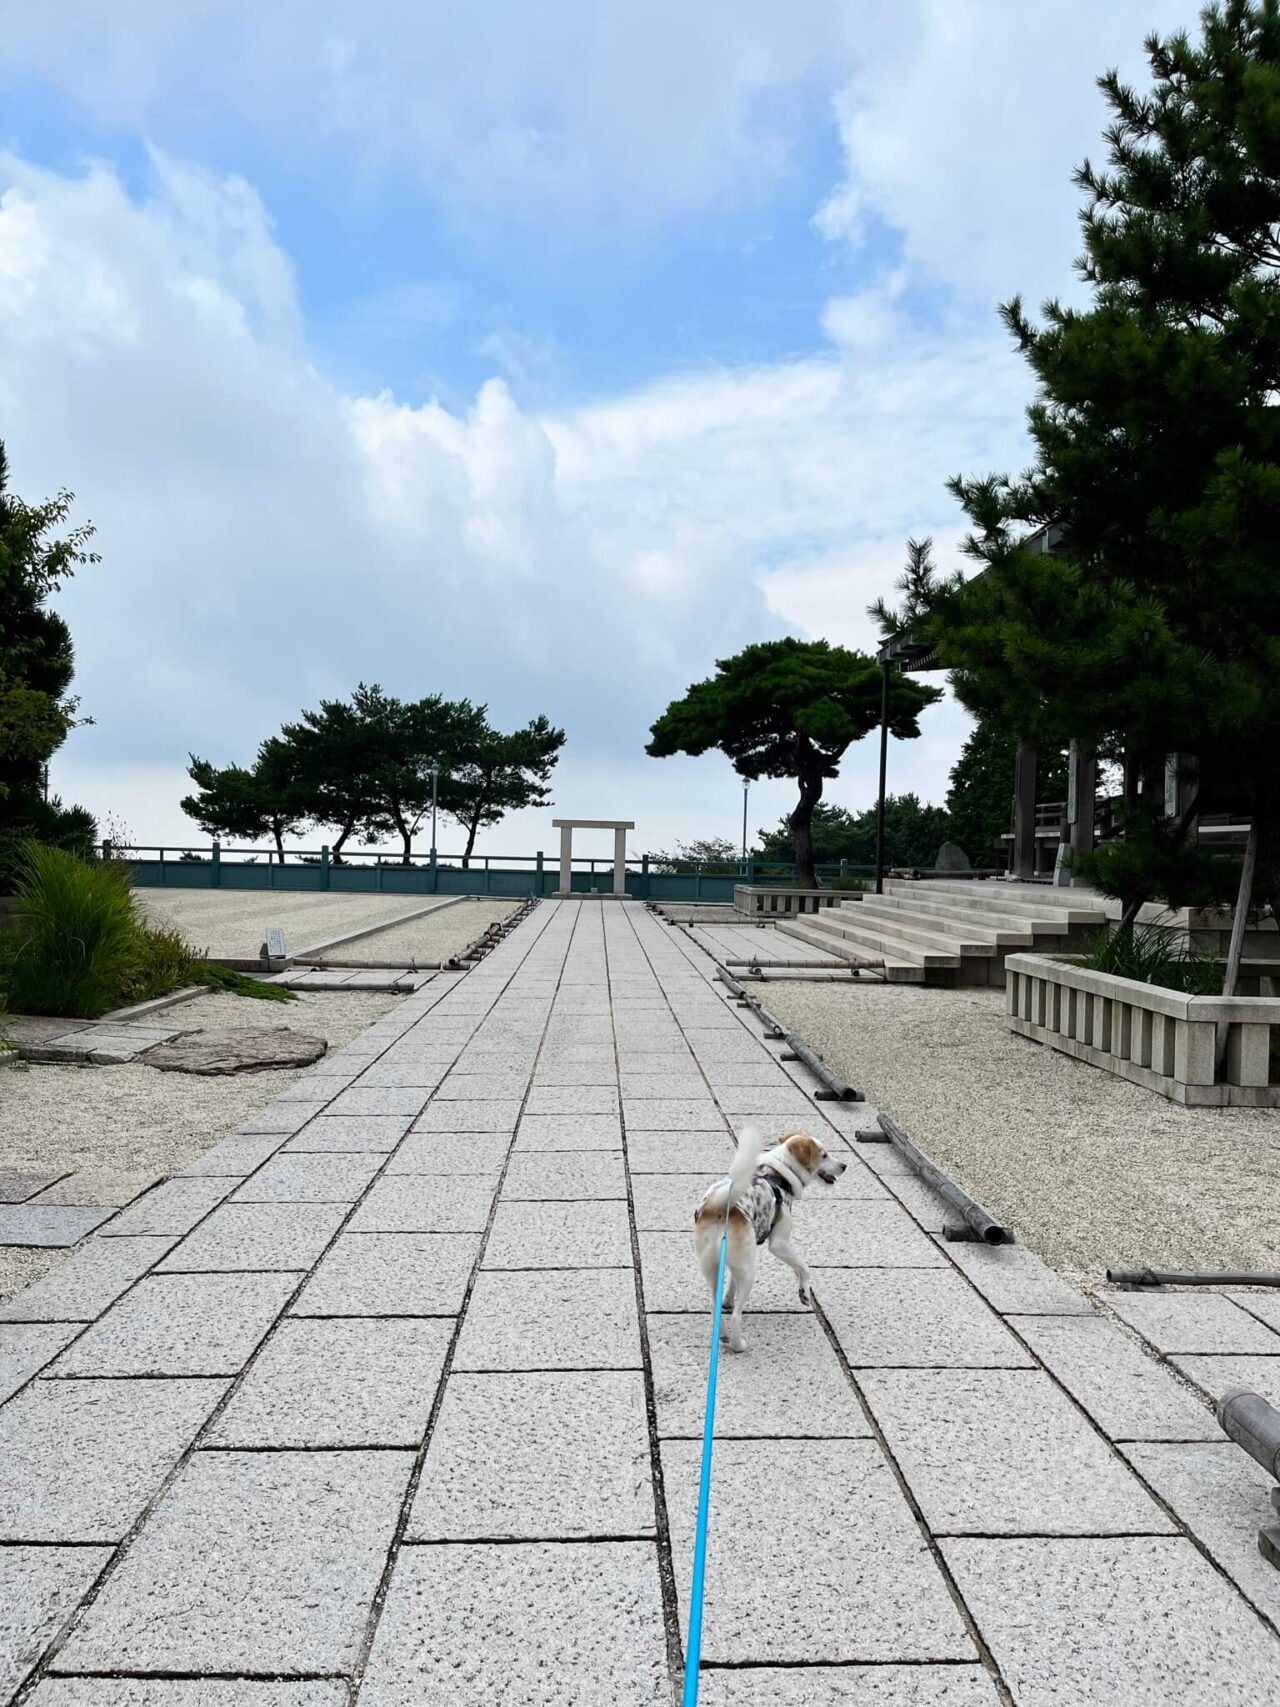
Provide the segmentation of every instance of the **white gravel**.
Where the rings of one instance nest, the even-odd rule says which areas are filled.
[[[1100,1281],[1107,1265],[1274,1268],[1280,1265],[1280,1110],[1190,1110],[1010,1033],[1004,1025],[1004,991],[980,989],[938,990],[901,985],[770,984],[765,1004],[901,1126],[944,1168],[1051,1264],[1085,1284]]]
[[[144,888],[136,891],[137,900],[149,917],[180,930],[192,947],[226,958],[250,958],[257,955],[269,926],[283,927],[288,950],[297,952],[333,938],[383,922],[390,924],[436,901],[436,897],[254,891]]]
[[[503,920],[516,910],[519,902],[480,898],[463,900],[454,906],[361,939],[334,952],[336,957],[358,961],[382,961],[395,963],[412,959],[422,963],[438,961],[465,947],[481,935],[489,924]]]

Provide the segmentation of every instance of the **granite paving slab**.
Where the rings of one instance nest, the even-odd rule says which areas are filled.
[[[885,1187],[906,1209],[924,1230],[933,1235],[940,1235],[945,1227],[956,1219],[955,1212],[929,1187],[920,1179],[908,1173],[891,1177]],[[863,1167],[875,1177],[874,1170],[867,1168],[864,1160]]]
[[[193,1178],[174,1178],[156,1187],[118,1216],[104,1230],[104,1237],[184,1235],[194,1227],[232,1192],[237,1182],[234,1177],[216,1176]]]
[[[1133,1443],[1123,1447],[1124,1456],[1189,1529],[1214,1560],[1261,1612],[1280,1624],[1280,1572],[1258,1551],[1257,1529],[1276,1520],[1269,1498],[1275,1483],[1253,1459],[1219,1434],[1217,1441],[1186,1443]]]
[[[177,1171],[175,1178],[224,1176],[236,1180],[243,1179],[276,1154],[284,1141],[277,1135],[234,1135],[222,1140],[201,1156]]]
[[[1098,1317],[1069,1316],[1017,1318],[1018,1330],[1038,1357],[1112,1441],[1221,1440],[1221,1432],[1210,1410],[1185,1389],[1174,1376],[1113,1323]]]
[[[930,1556],[879,1447],[871,1440],[836,1440],[821,1450],[821,1474],[815,1475],[813,1442],[724,1440],[716,1449],[710,1523],[716,1544],[708,1550],[703,1648],[704,1663],[803,1664],[976,1659],[976,1653],[941,1574]],[[663,1442],[662,1458],[682,1632],[688,1607],[701,1443],[681,1440]],[[804,1592],[778,1592],[787,1563]]]
[[[1201,1354],[1174,1355],[1170,1361],[1214,1402],[1234,1387],[1244,1387],[1262,1396],[1273,1407],[1280,1408],[1280,1358],[1238,1354],[1217,1357]]]
[[[1254,1292],[1241,1290],[1225,1294],[1235,1303],[1280,1335],[1280,1291]]]
[[[27,1202],[16,1204],[0,1204],[0,1246],[63,1248],[76,1244],[116,1213],[115,1207],[43,1205]]]
[[[362,1082],[341,1092],[326,1108],[326,1117],[407,1116],[411,1118],[420,1114],[429,1100],[430,1092],[422,1087],[400,1087],[370,1086]]]
[[[588,1061],[571,1060],[555,1056],[548,1058],[545,1054],[540,1058],[532,1081],[534,1085],[542,1087],[559,1086],[570,1087],[615,1086],[619,1077],[617,1063],[611,1051]]]
[[[350,1152],[388,1153],[395,1148],[412,1124],[412,1116],[377,1115],[367,1116],[339,1116],[326,1114],[308,1124],[285,1145],[285,1153]]]
[[[724,1669],[708,1669],[701,1678],[699,1694],[700,1707],[996,1707],[999,1700],[993,1680],[981,1666],[960,1664],[943,1666],[882,1664],[872,1666]]]
[[[696,1264],[691,1227],[687,1232],[646,1231],[638,1233],[646,1312],[707,1313],[712,1307],[710,1290]],[[797,1283],[790,1270],[764,1250],[759,1255],[753,1288],[747,1305],[745,1335],[749,1351],[752,1341],[751,1317],[766,1312],[809,1313],[808,1307],[799,1302]]]
[[[1275,1693],[1276,1641],[1223,1577],[1182,1537],[1099,1539],[956,1539],[942,1541],[942,1551],[1019,1707],[1161,1707],[1175,1703],[1244,1707],[1267,1700]]]
[[[0,1405],[55,1357],[80,1330],[79,1323],[38,1322],[0,1325]]]
[[[437,1060],[420,1056],[403,1056],[396,1049],[367,1068],[358,1078],[361,1088],[421,1089],[430,1094],[444,1079],[453,1056]]]
[[[648,1536],[654,1533],[655,1521],[643,1377],[639,1371],[572,1371],[528,1373],[454,1374],[449,1378],[405,1534],[409,1540],[552,1539]],[[484,1452],[475,1453],[475,1441],[484,1441]]]
[[[618,1091],[612,1086],[535,1086],[530,1090],[525,1106],[527,1114],[542,1115],[587,1114],[615,1114],[619,1106]]]
[[[114,1209],[122,1207],[167,1177],[158,1170],[85,1169],[69,1175],[38,1195],[32,1202],[38,1204],[53,1204],[79,1207],[102,1206]]]
[[[640,1368],[641,1362],[634,1278],[629,1268],[479,1272],[459,1338],[453,1368],[459,1370]]]
[[[265,1134],[287,1136],[294,1134],[327,1105],[323,1101],[315,1100],[310,1102],[274,1101],[246,1116],[236,1132],[248,1135]]]
[[[452,1707],[494,1707],[502,1701],[523,1707],[563,1707],[567,1703],[616,1707],[669,1707],[670,1695],[656,1550],[651,1542],[570,1543],[486,1546],[405,1547],[398,1557],[360,1693],[361,1707],[398,1707],[437,1700]],[[478,1628],[486,1634],[482,1644],[474,1639]]]
[[[111,1555],[108,1547],[49,1547],[19,1546],[0,1548],[0,1691],[7,1700],[73,1613]]]
[[[622,1105],[628,1132],[653,1131],[675,1132],[686,1131],[722,1132],[726,1126],[725,1118],[715,1102],[709,1097],[684,1100],[626,1098]]]
[[[623,1097],[648,1100],[668,1096],[681,1100],[696,1100],[706,1095],[708,1086],[690,1056],[689,1066],[684,1069],[674,1066],[667,1071],[659,1073],[622,1070],[620,1074],[620,1087]]]
[[[0,1410],[0,1541],[114,1543],[125,1535],[166,1474],[195,1437],[228,1386],[226,1380],[36,1380]]]
[[[386,1176],[415,1174],[461,1176],[498,1175],[511,1147],[511,1136],[505,1133],[433,1133],[415,1132],[406,1137],[387,1165]]]
[[[1213,1293],[1166,1293],[1108,1290],[1098,1294],[1113,1311],[1163,1353],[1252,1354],[1280,1356],[1280,1336],[1224,1295]]]
[[[824,1270],[814,1278],[814,1291],[850,1365],[855,1368],[894,1367],[1030,1367],[1034,1361],[1000,1319],[964,1279],[951,1268],[892,1269]]]
[[[167,1253],[176,1241],[172,1236],[113,1239],[94,1238],[48,1274],[0,1306],[0,1321],[29,1322],[85,1322],[94,1319]]]
[[[291,1316],[452,1316],[460,1310],[481,1240],[479,1234],[343,1234],[334,1242],[291,1307]]]
[[[685,1174],[636,1174],[631,1182],[636,1227],[641,1230],[674,1231],[692,1232],[695,1211],[712,1183],[705,1174],[694,1172]]]
[[[346,1707],[349,1697],[346,1683],[340,1680],[283,1682],[212,1679],[155,1679],[83,1676],[46,1678],[29,1698],[33,1707]]]
[[[9,1167],[0,1168],[0,1204],[13,1204],[20,1203],[51,1187],[67,1173],[67,1169],[38,1171]]]
[[[159,1272],[260,1270],[265,1271],[307,1270],[317,1261],[349,1210],[349,1205],[324,1203],[258,1204],[235,1204],[220,1206],[199,1227],[185,1237],[159,1266]]]
[[[573,1202],[532,1203],[502,1200],[497,1205],[484,1258],[486,1269],[581,1268],[618,1266],[631,1267],[630,1227],[625,1202],[596,1200],[587,1207]]]
[[[328,1154],[300,1155],[289,1154],[273,1157],[232,1193],[231,1203],[302,1203],[353,1204],[367,1188],[382,1163],[381,1156],[365,1154]]]
[[[791,1315],[762,1315],[751,1323],[749,1353],[721,1358],[715,1420],[716,1437],[829,1439],[871,1436],[870,1426],[816,1319]],[[702,1315],[649,1315],[648,1332],[659,1433],[665,1437],[701,1439],[704,1421],[706,1372],[710,1348],[708,1319]]]
[[[575,1152],[543,1152],[511,1156],[503,1182],[502,1195],[504,1200],[542,1201],[626,1198],[626,1180],[622,1151],[579,1151]]]
[[[345,1071],[336,1070],[332,1073],[305,1075],[299,1078],[276,1094],[275,1102],[302,1102],[327,1104],[350,1085],[356,1075],[353,1067]]]
[[[528,1086],[528,1072],[524,1070],[510,1071],[494,1071],[483,1073],[452,1071],[439,1085],[434,1094],[434,1101],[506,1101],[522,1099]]]
[[[628,1163],[633,1177],[642,1174],[703,1173],[708,1183],[727,1174],[735,1150],[728,1134],[698,1133],[628,1133],[626,1147]]]
[[[226,1274],[204,1273],[147,1276],[90,1326],[49,1372],[50,1377],[85,1376],[231,1376],[239,1373],[283,1309],[301,1276],[295,1273]]]
[[[279,1675],[339,1672],[354,1666],[412,1466],[412,1454],[386,1451],[248,1453],[221,1451],[194,1454],[167,1491],[113,1575],[53,1661],[55,1671],[212,1672]]]
[[[621,1124],[617,1115],[536,1115],[526,1114],[520,1122],[515,1148],[517,1152],[538,1151],[619,1149],[622,1143]]]
[[[452,1319],[358,1318],[331,1320],[288,1319],[280,1325],[209,1434],[205,1444],[219,1447],[328,1448],[372,1446],[416,1448],[424,1435],[453,1329]]]
[[[487,1223],[498,1181],[496,1175],[452,1177],[405,1174],[381,1179],[376,1182],[347,1225],[349,1233],[390,1232],[482,1232]]]
[[[988,1246],[984,1244],[949,1241],[945,1245],[946,1254],[967,1276],[999,1314],[1094,1314],[1089,1301],[1022,1245]]]
[[[793,1242],[812,1268],[916,1268],[949,1266],[943,1250],[911,1218],[904,1209],[890,1199],[841,1198],[839,1185],[818,1195],[820,1187],[808,1192],[795,1214]]]
[[[414,1131],[481,1132],[511,1132],[515,1129],[521,1106],[518,1097],[480,1100],[467,1099],[429,1104],[413,1125]]]
[[[1071,1535],[1168,1532],[1171,1524],[1121,1461],[1093,1431],[1062,1392],[1039,1370],[945,1370],[866,1370],[859,1375],[864,1394],[912,1492],[934,1534],[980,1533],[985,1535],[1038,1534]]]

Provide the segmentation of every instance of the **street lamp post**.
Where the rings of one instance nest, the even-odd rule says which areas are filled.
[[[439,765],[433,759],[430,768],[432,790],[431,795],[431,845],[430,862],[432,874],[433,892],[438,886],[437,861],[437,796]]]
[[[742,848],[741,855],[744,866],[747,858],[747,832],[748,810],[748,797],[750,781],[749,777],[743,777],[743,810],[742,833]]]

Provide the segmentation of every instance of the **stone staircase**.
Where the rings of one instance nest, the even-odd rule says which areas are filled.
[[[1105,901],[1089,892],[1028,883],[940,878],[916,880],[886,878],[883,895],[866,894],[815,914],[777,920],[777,930],[849,960],[883,959],[888,981],[937,984],[1004,985],[1004,957],[1009,952],[1058,951],[1079,947],[1106,922]]]

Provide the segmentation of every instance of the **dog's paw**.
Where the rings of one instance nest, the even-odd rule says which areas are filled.
[[[812,1296],[810,1288],[802,1285],[799,1289],[799,1298],[801,1303],[808,1308],[812,1308]]]

